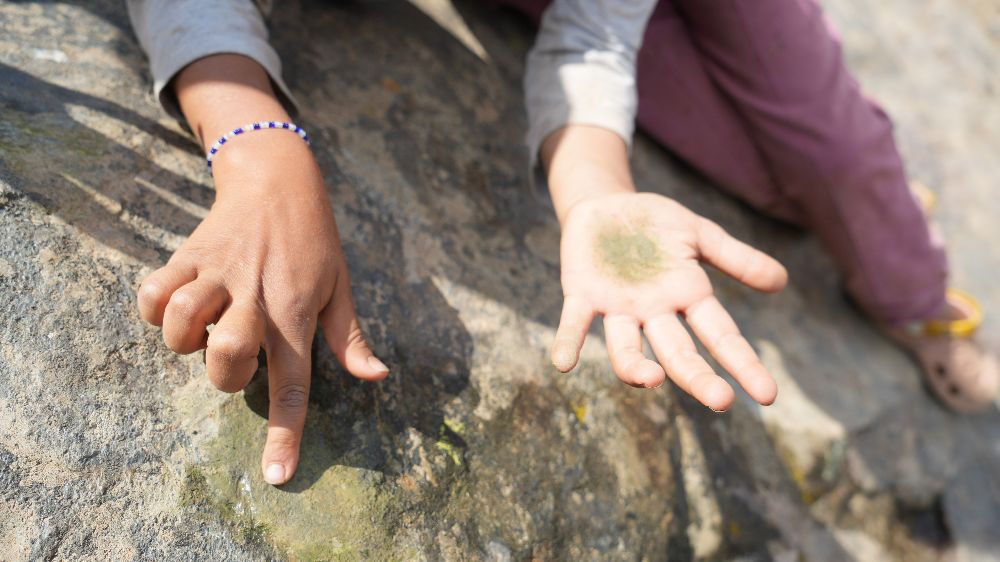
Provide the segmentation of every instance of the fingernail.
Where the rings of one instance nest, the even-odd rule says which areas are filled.
[[[375,356],[371,356],[368,358],[368,362],[371,367],[377,371],[382,372],[388,372],[388,367]]]
[[[285,470],[282,464],[272,463],[267,468],[265,472],[265,481],[273,485],[278,485],[284,482],[285,476]]]

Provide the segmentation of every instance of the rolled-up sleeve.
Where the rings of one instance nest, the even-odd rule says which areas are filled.
[[[525,94],[529,124],[527,139],[533,169],[537,169],[538,151],[545,138],[558,129],[568,124],[581,124],[602,127],[617,133],[631,147],[637,103],[635,80],[636,58],[648,20],[658,0],[554,0],[544,15],[536,42],[528,56],[525,80]]]
[[[128,12],[139,41],[149,58],[155,95],[169,114],[184,120],[173,92],[166,88],[172,78],[187,65],[209,55],[227,53],[244,55],[255,60],[266,70],[275,85],[282,102],[291,113],[296,113],[295,101],[281,76],[281,63],[277,53],[268,42],[268,33],[264,18],[258,6],[250,0],[127,0]]]

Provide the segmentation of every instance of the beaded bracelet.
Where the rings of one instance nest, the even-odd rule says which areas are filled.
[[[299,135],[305,142],[308,146],[310,142],[309,138],[305,131],[293,123],[277,121],[264,121],[247,124],[237,128],[227,133],[212,145],[206,157],[208,167],[211,172],[212,162],[215,156],[224,144],[232,138],[247,132],[265,129],[282,129],[289,130]]]

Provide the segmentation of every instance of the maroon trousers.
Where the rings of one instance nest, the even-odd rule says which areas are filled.
[[[902,163],[893,139],[891,121],[879,106],[865,97],[843,62],[841,45],[815,0],[661,0],[650,20],[637,64],[639,99],[638,124],[644,131],[726,190],[762,212],[814,230],[841,270],[847,292],[869,313],[883,322],[898,323],[928,318],[944,306],[947,266],[943,245],[932,234],[921,208],[910,192]],[[499,0],[538,21],[549,0]]]

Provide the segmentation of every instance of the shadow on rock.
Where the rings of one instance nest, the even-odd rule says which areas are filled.
[[[98,241],[150,266],[157,267],[165,262],[177,237],[187,235],[200,222],[190,209],[204,209],[211,205],[212,190],[152,163],[148,152],[114,137],[134,128],[185,154],[197,153],[196,146],[187,138],[140,114],[117,103],[58,86],[13,67],[0,63],[0,143],[6,155],[0,165],[6,168],[14,186],[43,207],[48,213],[56,215]]]

